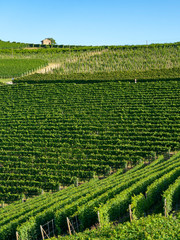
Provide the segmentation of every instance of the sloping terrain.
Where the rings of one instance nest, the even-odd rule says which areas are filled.
[[[31,73],[29,72],[33,72],[38,69],[46,66],[47,65],[47,61],[39,59],[0,59],[0,78],[6,78],[23,77],[21,76]]]
[[[0,72],[7,76],[14,71],[19,77],[25,70],[32,71],[35,62],[36,70],[40,63],[56,63],[58,68],[48,73],[31,75],[14,80],[12,85],[0,86],[0,199],[1,203],[0,214],[0,240],[9,240],[17,238],[22,240],[41,239],[40,225],[47,226],[47,222],[53,220],[54,227],[53,232],[57,235],[68,234],[67,216],[78,232],[100,224],[103,230],[99,229],[72,237],[76,239],[90,239],[111,237],[116,240],[122,233],[122,240],[130,238],[135,239],[179,239],[179,220],[173,217],[151,216],[147,218],[141,217],[154,213],[161,213],[167,216],[179,209],[180,189],[180,160],[178,151],[180,147],[180,64],[179,43],[144,46],[121,46],[85,47],[37,49],[0,49],[1,62]],[[129,220],[128,209],[133,220],[132,224],[128,223],[114,227],[111,225]],[[6,69],[8,62],[12,64],[12,68]],[[162,226],[159,232],[157,225]]]
[[[1,200],[8,201],[19,199],[22,193],[28,196],[39,194],[42,189],[56,191],[60,185],[68,185],[72,183],[75,176],[84,181],[97,175],[101,176],[111,171],[127,165],[133,166],[142,161],[153,161],[152,152],[158,154],[166,152],[170,149],[173,151],[179,149],[180,113],[179,107],[180,103],[179,98],[180,86],[178,81],[154,81],[142,83],[116,82],[80,84],[68,83],[24,85],[15,85],[0,87],[0,100],[1,104],[0,115],[0,133],[1,137],[0,144],[0,164]]]
[[[30,199],[23,203],[17,202],[8,206],[0,210],[1,221],[0,222],[0,239],[5,240],[14,239],[16,230],[18,232],[20,239],[27,240],[32,239],[41,238],[40,225],[42,225],[53,219],[55,224],[55,234],[61,234],[68,232],[66,217],[69,217],[72,221],[75,216],[80,224],[79,228],[81,231],[98,223],[98,210],[99,212],[101,226],[110,224],[111,221],[119,221],[122,217],[127,215],[128,206],[134,201],[133,196],[146,192],[154,184],[154,191],[151,190],[151,205],[159,204],[159,201],[163,203],[162,195],[163,191],[167,190],[169,186],[174,183],[180,174],[180,152],[168,159],[161,156],[159,158],[149,165],[141,164],[130,170],[125,173],[121,170],[110,176],[102,180],[95,179],[76,187],[73,185],[56,193],[47,193],[35,198]],[[161,211],[163,214],[163,204],[161,205]],[[173,208],[174,208],[176,201],[174,201]],[[178,191],[178,196],[180,196],[180,191]],[[174,194],[170,197],[174,199]]]
[[[100,228],[91,230],[87,230],[83,233],[76,234],[71,236],[67,236],[65,237],[60,236],[57,238],[51,238],[51,240],[58,240],[62,239],[66,240],[69,239],[83,240],[87,239],[89,240],[100,239],[102,240],[107,239],[120,240],[118,239],[125,240],[130,240],[134,239],[141,240],[151,240],[149,239],[156,240],[167,240],[171,239],[176,240],[180,238],[180,220],[172,217],[167,218],[163,216],[159,215],[153,215],[145,218],[141,218],[140,220],[136,220],[131,223],[128,222],[126,223],[115,226],[113,224],[109,225],[104,228]]]

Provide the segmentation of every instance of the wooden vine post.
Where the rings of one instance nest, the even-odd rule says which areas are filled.
[[[133,218],[131,206],[131,204],[129,204],[129,210],[130,222],[132,222]]]
[[[165,217],[167,217],[167,203],[165,198],[164,203],[164,209]]]
[[[97,212],[98,216],[98,219],[99,227],[101,227],[100,216],[99,211]]]
[[[42,238],[44,240],[44,234],[43,229],[41,224],[40,227]]]
[[[16,232],[16,240],[19,240],[19,235],[17,231]]]
[[[68,227],[69,235],[72,235],[70,226],[69,219],[67,216],[67,223]]]
[[[67,222],[69,234],[72,235],[72,232],[73,231],[74,235],[76,232],[74,228],[73,221],[72,224],[68,217],[67,216]],[[72,229],[72,231],[70,230]]]

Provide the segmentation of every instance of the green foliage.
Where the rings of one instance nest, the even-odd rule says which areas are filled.
[[[13,42],[5,41],[0,40],[0,49],[19,49],[24,48],[29,46],[29,44],[17,42]]]
[[[47,39],[51,40],[51,44],[53,45],[57,44],[55,40],[53,38],[49,38]]]
[[[177,155],[177,158],[172,165],[168,166],[167,162],[167,167],[165,166],[155,169],[155,167],[151,173],[151,171],[147,174],[145,174],[143,178],[141,178],[131,186],[118,194],[114,198],[110,199],[101,207],[99,209],[101,220],[101,224],[105,225],[111,221],[116,221],[126,213],[128,206],[131,202],[132,195],[137,195],[146,191],[147,188],[147,195],[146,202],[141,195],[137,197],[134,197],[132,207],[133,205],[133,212],[135,212],[135,217],[143,216],[142,215],[147,208],[150,208],[154,202],[155,202],[159,199],[160,195],[165,188],[169,184],[174,180],[175,180],[180,173],[179,157]]]
[[[160,215],[153,215],[145,218],[141,218],[140,220],[136,220],[131,223],[127,222],[123,224],[120,224],[116,226],[110,225],[105,226],[105,227],[92,230],[87,230],[83,233],[79,233],[71,236],[62,237],[60,236],[57,238],[51,238],[51,240],[70,239],[83,240],[87,239],[90,240],[99,239],[128,240],[136,239],[139,240],[167,240],[171,239],[173,240],[177,240],[180,238],[179,227],[180,229],[180,224],[178,220],[172,217],[170,217],[166,218]]]
[[[164,80],[168,81],[173,79],[176,80],[180,79],[180,68],[171,68],[169,69],[156,69],[144,71],[114,71],[108,72],[102,71],[104,72],[86,73],[79,73],[63,74],[59,74],[55,73],[51,74],[45,73],[47,74],[35,74],[28,76],[23,77],[19,79],[15,79],[14,82],[17,83],[21,83],[25,82],[34,84],[37,83],[63,82],[66,83],[70,82],[83,83],[94,83],[102,81],[102,82],[111,81],[128,81],[132,83],[134,83],[134,79],[136,78],[138,82],[146,82]]]
[[[28,224],[24,223],[26,224],[22,224],[20,228],[17,228],[18,233],[20,237],[20,240],[22,239],[23,240],[27,240],[31,238],[32,236],[36,236],[37,234],[35,226],[35,220],[34,218],[30,218],[28,221]]]
[[[40,239],[40,226],[55,218],[56,234],[67,233],[66,217],[73,219],[76,215],[81,222],[81,231],[98,223],[97,211],[99,211],[101,225],[105,226],[98,238],[127,239],[127,235],[131,239],[179,239],[179,226],[174,218],[167,218],[167,224],[161,216],[135,221],[109,229],[109,221],[118,221],[122,217],[126,217],[128,205],[132,203],[133,217],[138,218],[158,200],[162,200],[161,195],[178,176],[180,167],[179,154],[167,160],[161,157],[156,160],[154,153],[161,154],[166,152],[178,150],[180,146],[179,131],[179,90],[180,67],[179,54],[179,43],[166,45],[136,46],[87,47],[79,46],[43,49],[40,45],[33,45],[36,49],[0,49],[1,63],[6,63],[1,69],[7,74],[12,72],[6,68],[8,61],[14,65],[19,75],[20,71],[19,67],[23,55],[23,73],[26,65],[32,69],[28,61],[28,57],[34,64],[38,58],[59,63],[59,69],[54,70],[53,74],[31,76],[15,82],[20,84],[0,87],[0,101],[1,105],[0,114],[0,200],[7,202],[17,200],[19,201],[0,210],[0,240],[14,240],[17,229],[22,240]],[[71,186],[55,193],[60,184],[65,185],[71,185],[74,179],[81,181],[88,181],[96,175],[103,177],[123,166],[126,162],[127,168],[125,174],[122,169],[102,180],[95,179],[77,187]],[[170,200],[168,204],[174,206],[179,196],[178,183],[168,195]],[[27,198],[38,194],[42,194],[21,204],[19,200],[23,194]],[[137,162],[143,161],[148,162],[150,155],[153,162],[146,166],[142,163],[136,167]],[[98,230],[90,233],[89,237],[94,239],[99,235]],[[162,222],[162,231],[154,231],[158,228]],[[172,232],[162,232],[164,226]],[[128,170],[129,166],[135,166],[132,170]],[[143,194],[147,191],[147,199]],[[167,211],[171,211],[170,205]],[[137,83],[133,82],[136,77]],[[16,59],[6,59],[12,57]]]
[[[146,194],[147,194],[147,198],[146,199],[148,208],[150,208],[154,203],[160,199],[161,199],[161,194],[166,190],[168,185],[173,183],[175,180],[180,174],[180,169],[178,166],[177,168],[171,171],[162,177],[153,182],[150,186],[148,186]]]
[[[15,77],[19,77],[23,75],[23,74],[27,74],[47,65],[47,61],[35,59],[0,59],[0,77],[5,78]]]
[[[177,167],[176,168],[172,170],[171,165],[169,169],[171,171],[159,178],[150,185],[147,187],[146,194],[145,192],[146,198],[141,192],[139,195],[132,197],[132,205],[133,215],[136,219],[141,217],[156,203],[161,200],[161,196],[163,192],[168,186],[170,184],[180,175],[180,168],[175,165]],[[167,208],[168,212],[170,211],[170,207],[172,203],[172,199],[171,201],[172,195],[168,196],[170,194],[167,194],[167,202],[168,207]],[[178,197],[176,197],[176,201],[174,202],[177,202]],[[176,157],[178,156],[177,154]],[[163,199],[164,201],[164,196]],[[172,211],[172,206],[171,209]]]
[[[180,176],[175,182],[171,184],[168,188],[163,194],[163,198],[162,199],[164,205],[165,200],[166,198],[166,206],[167,214],[168,214],[172,211],[175,206],[179,201],[180,195]]]
[[[132,206],[133,219],[138,219],[143,216],[144,212],[143,213],[144,207],[146,210],[145,204],[146,206],[146,202],[145,197],[141,192],[139,195],[135,196],[132,197],[132,201],[131,208]]]
[[[176,175],[175,171],[180,166],[179,153],[167,160],[165,160],[162,156],[149,165],[146,166],[141,164],[130,170],[125,173],[121,170],[110,176],[100,181],[96,179],[77,187],[71,186],[55,193],[46,193],[35,198],[30,199],[23,203],[17,202],[8,206],[0,210],[0,215],[1,219],[0,224],[0,239],[5,240],[14,239],[15,233],[17,230],[21,239],[30,240],[38,238],[39,240],[41,235],[39,226],[44,224],[53,219],[55,220],[56,228],[56,234],[62,234],[67,232],[66,217],[68,216],[71,220],[75,216],[77,216],[81,223],[81,231],[97,223],[97,211],[100,210],[100,219],[101,225],[105,225],[108,226],[109,221],[113,220],[113,215],[118,209],[118,205],[120,202],[121,213],[126,213],[128,205],[133,194],[144,191],[146,184],[149,184],[157,178],[167,177],[167,172],[170,172],[173,168]],[[115,216],[114,220],[118,220]],[[118,204],[115,201],[119,200]]]
[[[60,45],[62,46],[53,45],[53,47],[38,45],[32,45],[38,48],[18,49],[0,49],[0,58],[10,58],[13,56],[16,58],[26,58],[41,59],[46,60],[50,62],[58,64],[58,68],[53,71],[53,74],[60,75],[68,74],[77,76],[79,76],[75,74],[80,74],[80,76],[90,73],[90,78],[92,73],[100,73],[104,72],[108,75],[114,72],[136,71],[138,72],[150,70],[166,69],[179,68],[180,66],[179,43],[175,44],[151,46],[108,46],[100,47],[66,46]],[[132,76],[134,80],[137,76]],[[159,78],[159,75],[156,75],[156,78]],[[55,78],[59,80],[61,78],[57,77]]]
[[[179,81],[160,81],[156,82],[142,82],[137,84],[126,82],[110,82],[87,84],[61,83],[13,85],[0,87],[0,121],[1,125],[0,132],[1,137],[0,170],[0,199],[6,201],[20,198],[14,194],[19,194],[23,193],[29,197],[39,193],[39,189],[56,191],[60,183],[67,186],[73,183],[73,176],[77,177],[80,182],[88,180],[96,175],[101,176],[106,175],[108,168],[113,170],[124,167],[124,161],[129,166],[135,166],[141,159],[147,161],[152,151],[158,154],[164,153],[171,147],[172,151],[180,148],[179,133]]]
[[[73,177],[74,186],[77,187],[78,187],[78,178],[77,177]]]

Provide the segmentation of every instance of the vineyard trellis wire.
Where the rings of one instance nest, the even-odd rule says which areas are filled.
[[[49,239],[49,238],[54,236],[55,234],[55,230],[54,219],[52,219],[52,220],[43,225],[40,225],[40,227],[42,238],[43,240],[45,239]]]

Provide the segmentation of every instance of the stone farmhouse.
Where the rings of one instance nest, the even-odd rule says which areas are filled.
[[[51,40],[47,38],[43,40],[40,42],[44,45],[51,45]]]

